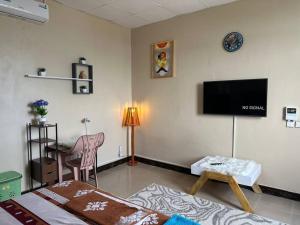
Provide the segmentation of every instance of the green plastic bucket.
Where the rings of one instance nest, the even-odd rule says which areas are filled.
[[[0,173],[0,202],[17,197],[21,195],[21,180],[22,176],[20,173],[13,171],[8,171],[6,172]]]

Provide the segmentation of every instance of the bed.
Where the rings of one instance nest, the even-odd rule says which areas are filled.
[[[149,225],[153,224],[162,225],[170,218],[162,214],[139,206],[100,190],[88,184],[77,181],[71,180],[60,183],[25,194],[17,198],[0,203],[0,224],[11,225],[19,225],[23,224],[36,225],[43,225],[50,224],[57,225],[61,224],[68,225],[85,225],[89,224],[110,225]]]

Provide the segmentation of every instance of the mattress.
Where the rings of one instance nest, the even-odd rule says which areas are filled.
[[[204,171],[217,172],[225,175],[229,175],[234,176],[238,183],[242,185],[248,186],[252,186],[257,180],[261,174],[262,169],[261,165],[256,162],[252,160],[244,160],[233,158],[218,156],[208,156],[192,164],[191,169],[191,173],[195,175],[201,175]]]

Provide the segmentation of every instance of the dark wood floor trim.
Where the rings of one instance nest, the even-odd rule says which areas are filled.
[[[168,163],[158,161],[151,159],[145,158],[138,156],[136,157],[135,157],[137,161],[150,165],[159,167],[164,168],[170,170],[176,171],[182,173],[191,175],[191,169],[184,167],[179,166],[170,164]],[[261,189],[262,189],[263,193],[280,197],[293,200],[300,201],[300,195],[299,193],[295,193],[284,190],[278,189],[271,187],[260,185]],[[243,186],[241,187],[252,190],[251,187],[241,185]],[[219,181],[214,181],[217,182]]]
[[[300,201],[300,194],[298,193],[291,192],[284,190],[278,189],[271,187],[260,185],[261,188],[263,192],[264,193],[280,197],[297,201]]]
[[[138,156],[136,156],[135,159],[140,162],[146,164],[159,167],[166,169],[183,173],[191,175],[191,169],[175,165],[169,164],[167,163],[154,160],[145,158]]]
[[[99,167],[97,167],[97,172],[100,172],[105,170],[110,169],[117,166],[125,163],[129,161],[129,157],[128,157],[121,159],[104,165],[103,165]]]

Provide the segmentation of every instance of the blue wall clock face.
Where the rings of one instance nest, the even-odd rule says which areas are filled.
[[[238,50],[242,47],[243,43],[243,38],[242,34],[241,34],[237,32],[233,32],[228,34],[227,34],[225,38],[224,37],[223,45],[225,50],[229,52],[234,52]]]

